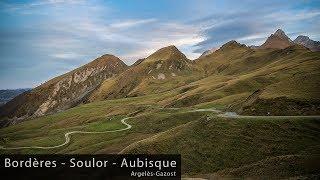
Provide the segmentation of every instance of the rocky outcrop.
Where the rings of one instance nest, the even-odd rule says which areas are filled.
[[[15,118],[35,116],[39,116],[63,110],[77,105],[85,101],[87,96],[105,80],[115,75],[124,71],[127,67],[120,59],[112,55],[104,55],[85,65],[70,72],[50,80],[28,92],[20,95],[1,107],[1,117]]]

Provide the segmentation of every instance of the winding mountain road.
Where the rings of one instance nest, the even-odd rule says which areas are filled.
[[[127,118],[123,118],[121,121],[122,124],[126,125],[126,127],[121,129],[106,131],[97,132],[89,131],[73,131],[65,133],[65,142],[61,144],[54,146],[31,146],[13,147],[4,147],[0,146],[0,149],[9,150],[29,149],[52,149],[61,147],[67,145],[70,141],[70,136],[73,134],[99,134],[108,133],[124,131],[129,129],[133,127],[125,121],[130,118],[132,117],[125,117]]]
[[[52,149],[61,147],[67,145],[70,141],[70,139],[71,135],[76,134],[97,134],[110,133],[124,131],[128,130],[132,128],[132,126],[125,121],[133,117],[126,117],[121,120],[121,123],[125,125],[126,127],[121,129],[105,131],[98,132],[90,131],[72,131],[65,133],[65,139],[64,143],[54,146],[31,146],[11,147],[6,147],[0,146],[0,149],[7,150],[31,149]],[[219,110],[213,108],[209,108],[207,109],[196,109],[188,111],[189,112],[212,112],[217,113],[218,118],[219,117],[232,118],[305,118],[320,119],[320,116],[247,116],[239,115],[233,112],[223,112]],[[178,109],[180,108],[176,108],[174,109]]]

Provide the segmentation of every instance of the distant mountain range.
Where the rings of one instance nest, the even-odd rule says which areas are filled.
[[[312,51],[320,51],[320,42],[318,41],[311,40],[308,36],[303,36],[301,35],[299,36],[293,41],[294,43],[302,45],[308,48]]]
[[[257,49],[257,48],[264,49],[269,49],[267,48],[274,49],[282,49],[286,48],[295,44],[301,45],[311,50],[312,51],[320,51],[320,43],[319,41],[315,41],[311,39],[307,36],[299,35],[296,39],[292,41],[285,33],[283,30],[279,29],[273,34],[271,34],[263,44],[259,46],[250,46],[250,48]],[[214,52],[217,49],[213,48],[204,52],[201,56],[205,56],[210,54]]]
[[[218,49],[207,52],[194,61],[190,60],[174,46],[163,47],[149,56],[139,60],[131,66],[127,66],[118,58],[112,55],[104,55],[85,65],[65,74],[52,79],[28,92],[19,95],[0,108],[0,117],[9,119],[16,118],[22,119],[40,116],[57,112],[82,104],[103,100],[151,95],[167,92],[169,95],[163,97],[159,104],[166,107],[174,107],[191,106],[203,103],[213,102],[226,105],[230,110],[245,114],[255,114],[262,115],[267,112],[274,115],[289,114],[293,115],[300,114],[319,114],[320,104],[318,87],[320,86],[319,52],[311,52],[318,50],[319,42],[315,42],[304,36],[299,36],[294,42],[280,29],[268,37],[265,43],[258,47],[252,48],[234,41],[227,42]]]
[[[282,49],[286,48],[295,44],[301,45],[311,50],[312,51],[320,51],[320,42],[312,40],[307,36],[305,36],[299,35],[296,39],[292,41],[285,33],[285,32],[280,29],[279,28],[276,32],[269,37],[268,38],[265,43],[260,46],[260,48],[275,48]]]
[[[29,91],[32,89],[30,88],[25,88],[23,89],[10,89],[0,90],[0,106],[6,103],[11,100],[15,97],[27,91]]]

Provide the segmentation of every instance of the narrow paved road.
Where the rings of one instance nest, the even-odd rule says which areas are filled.
[[[52,149],[61,147],[66,145],[70,142],[70,138],[72,134],[99,134],[117,132],[128,130],[133,127],[131,125],[126,122],[126,120],[132,118],[130,117],[126,117],[121,120],[122,125],[123,124],[127,126],[126,127],[121,129],[106,131],[99,132],[85,131],[73,131],[65,133],[65,139],[64,143],[54,146],[32,146],[12,147],[4,147],[0,146],[0,149],[9,150],[30,149]],[[239,115],[233,112],[223,112],[219,110],[213,108],[209,108],[207,109],[196,109],[188,111],[189,112],[212,112],[216,113],[218,117],[233,118],[305,118],[320,119],[320,116],[245,116]],[[167,109],[171,109],[173,108],[169,108]],[[180,108],[176,108],[174,109],[178,109]]]
[[[275,118],[273,119],[279,118],[277,119],[286,118],[305,118],[316,119],[320,119],[320,115],[304,116],[253,116],[243,115],[239,115],[234,112],[225,112],[218,110],[214,108],[209,108],[207,109],[198,109],[188,111],[190,112],[213,112],[217,113],[218,118],[219,117],[232,118],[253,118],[257,119],[262,118]]]
[[[291,118],[295,118],[295,119],[299,118],[314,119],[320,119],[320,116],[315,116],[317,115],[311,116],[253,116],[243,115],[239,115],[233,112],[226,112],[222,114],[218,114],[217,116],[219,117],[234,118],[245,118],[249,119],[250,118],[259,119],[263,119],[267,118],[274,119]]]
[[[65,133],[65,139],[64,143],[54,146],[32,146],[14,147],[4,147],[0,146],[0,149],[9,150],[27,149],[49,149],[58,148],[67,145],[70,141],[70,136],[73,134],[99,134],[108,133],[124,131],[129,129],[133,127],[125,121],[130,118],[132,117],[125,117],[127,118],[123,118],[121,121],[122,124],[126,125],[126,127],[121,129],[106,131],[99,132],[85,131],[73,131]]]

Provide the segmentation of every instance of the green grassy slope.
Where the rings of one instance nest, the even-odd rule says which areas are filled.
[[[235,42],[231,42],[215,52],[207,56],[202,57],[195,62],[198,66],[203,68],[207,77],[191,83],[180,89],[185,89],[189,86],[189,89],[173,97],[167,102],[168,106],[178,107],[195,105],[202,103],[220,104],[228,107],[232,110],[241,113],[244,105],[251,106],[257,104],[259,105],[260,99],[271,99],[270,104],[274,98],[280,97],[284,97],[288,99],[284,104],[296,101],[299,103],[307,103],[311,102],[311,106],[316,106],[312,112],[302,112],[299,114],[320,114],[319,106],[318,104],[320,95],[318,89],[320,80],[319,76],[320,68],[320,53],[311,52],[299,46],[294,46],[281,50],[253,50],[246,47]],[[246,102],[247,98],[259,89],[263,93],[258,96],[250,103]],[[283,115],[292,113],[284,109],[281,111]],[[273,112],[273,109],[264,109],[264,112]],[[255,112],[250,113],[255,115]]]
[[[148,57],[141,63],[133,67],[116,77],[107,80],[90,96],[89,101],[90,102],[113,98],[118,98],[140,96],[155,94],[160,96],[164,93],[169,95],[158,102],[160,105],[168,107],[183,107],[194,106],[200,104],[207,104],[220,105],[225,107],[232,111],[245,114],[257,114],[264,115],[268,112],[274,115],[281,115],[273,109],[266,108],[265,102],[269,105],[278,98],[282,98],[281,104],[288,104],[296,102],[292,107],[295,109],[313,109],[309,110],[297,111],[297,114],[320,114],[320,109],[319,105],[320,99],[320,95],[318,89],[320,80],[319,77],[320,67],[320,52],[312,52],[305,48],[298,45],[291,46],[285,49],[251,49],[234,41],[230,41],[216,51],[209,55],[201,57],[193,62],[189,60],[177,49],[173,45],[159,50]],[[281,109],[282,115],[296,115],[286,109]],[[261,93],[248,101],[248,99],[255,91],[261,91]],[[305,107],[300,107],[299,104],[309,104]],[[256,107],[260,108],[261,112],[255,111]]]
[[[178,153],[182,155],[182,162],[183,166],[182,170],[185,175],[207,174],[229,168],[237,168],[269,158],[288,155],[303,156],[308,157],[304,163],[313,159],[309,157],[319,156],[320,145],[318,140],[320,136],[320,120],[294,119],[287,118],[281,119],[237,119],[219,118],[212,116],[208,118],[203,118],[175,128],[163,133],[158,136],[146,139],[126,149],[123,153]],[[284,169],[287,172],[283,174],[275,174],[275,176],[279,175],[286,177],[301,175],[302,173],[311,174],[317,172],[318,168],[311,168],[309,172],[302,172],[307,167],[297,167],[297,169]],[[238,170],[238,174],[234,173],[221,172],[220,175],[232,175],[253,176],[258,174],[248,172],[244,171]],[[277,163],[267,164],[269,162],[262,162],[261,168],[266,168],[272,165],[278,167]],[[265,175],[272,175],[271,171],[267,171]],[[279,160],[275,162],[281,163],[283,161]]]
[[[0,129],[1,146],[9,147],[26,146],[54,146],[64,142],[64,133],[72,131],[103,131],[114,130],[124,128],[120,121],[122,118],[130,116],[132,119],[127,120],[133,127],[130,131],[116,132],[101,134],[76,134],[71,136],[71,143],[64,147],[46,150],[33,149],[13,150],[0,150],[3,153],[107,153],[118,153],[127,145],[135,141],[140,138],[144,138],[192,120],[201,117],[203,113],[193,112],[189,112],[182,110],[178,112],[170,109],[162,109],[153,104],[159,98],[150,96],[151,97],[125,99],[105,101],[83,105],[63,112],[26,121],[19,124]]]
[[[54,146],[64,142],[64,133],[75,130],[88,131],[99,131],[114,130],[124,128],[120,121],[123,117],[133,117],[127,121],[133,128],[126,131],[101,134],[76,134],[71,136],[71,142],[63,147],[48,150],[36,149],[10,150],[0,150],[0,154],[15,153],[32,153],[41,154],[56,153],[85,154],[108,153],[178,153],[182,155],[183,165],[182,169],[184,176],[208,177],[215,176],[223,177],[230,176],[256,176],[263,173],[272,171],[276,173],[275,168],[270,167],[270,162],[274,163],[273,166],[281,168],[281,177],[290,177],[300,175],[306,176],[315,173],[316,166],[308,168],[313,158],[318,156],[320,145],[318,140],[320,136],[320,120],[297,118],[257,119],[253,118],[247,119],[236,119],[220,118],[213,112],[201,112],[191,111],[193,108],[162,108],[159,103],[171,97],[174,93],[170,92],[159,95],[152,95],[96,102],[79,106],[63,112],[26,121],[0,130],[1,146],[6,147],[29,146]],[[204,103],[197,106],[209,108],[213,107],[220,108],[225,107],[217,104]],[[290,169],[292,163],[300,164],[295,170]],[[273,177],[271,173],[261,174],[266,177]],[[283,156],[290,156],[290,158],[284,158],[276,159]],[[248,167],[253,167],[248,171]],[[280,162],[281,166],[276,163]]]

